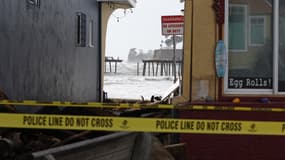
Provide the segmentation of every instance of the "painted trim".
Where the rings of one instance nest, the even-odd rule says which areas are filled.
[[[273,3],[274,3],[273,8],[273,92],[274,94],[278,94],[278,81],[279,81],[278,77],[279,71],[278,73],[279,63],[279,28],[279,0],[274,0]]]
[[[229,13],[229,1],[227,0],[225,0],[225,16],[224,33],[225,37],[224,35],[226,50],[226,57],[229,57],[228,40],[229,40],[228,36],[229,32],[228,26],[227,28],[229,21],[228,23],[229,19],[228,17]],[[227,58],[227,62],[224,78],[223,80],[219,80],[219,100],[223,94],[224,92],[225,94],[228,88],[227,85],[228,87],[228,75],[229,65],[229,61]],[[223,84],[225,85],[222,85]]]
[[[223,93],[219,97],[219,99],[223,99],[225,97],[223,96],[242,95],[252,95],[256,94],[265,95],[272,95],[274,89],[229,89],[228,86],[228,80],[229,64],[228,62],[226,69],[225,77],[221,83],[223,82],[224,83],[219,86],[224,86],[222,87],[224,88],[220,89]],[[229,50],[229,42],[228,44],[229,38],[229,26],[228,28],[229,22],[229,9],[230,5],[229,4],[229,0],[225,0],[225,30],[224,28],[225,36],[226,54],[227,57],[229,57],[229,51],[233,52],[233,50]],[[230,6],[245,6],[246,8],[246,15],[249,15],[248,14],[248,10],[247,5],[234,4]],[[248,18],[246,18],[246,26],[248,26]],[[273,88],[275,84],[276,86],[276,82],[274,82],[273,82]],[[246,27],[247,32],[248,31],[248,27]],[[246,44],[248,43],[246,40]],[[277,62],[277,66],[278,68],[278,64]],[[277,75],[278,77],[278,73],[277,71]],[[248,38],[245,39],[248,40]],[[278,58],[277,61],[278,63]],[[249,16],[245,16],[247,17]],[[272,78],[274,78],[273,76]],[[274,79],[272,80],[274,81]],[[277,33],[278,35],[278,32]],[[246,36],[247,38],[247,35]],[[278,43],[277,44],[278,46]]]
[[[133,7],[135,7],[137,2],[136,0],[128,0],[129,4]]]
[[[134,8],[136,5],[137,1],[135,0],[97,0],[97,2],[108,2],[122,4],[122,3],[128,5],[130,5],[131,8]]]
[[[88,47],[93,48],[94,48],[94,21],[93,20],[89,20],[88,25],[88,32],[89,30],[88,35]]]

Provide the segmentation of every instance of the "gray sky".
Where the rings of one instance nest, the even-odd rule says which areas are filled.
[[[178,0],[137,0],[136,8],[132,8],[133,14],[128,9],[124,17],[124,10],[121,9],[115,10],[109,20],[108,24],[106,44],[106,56],[120,57],[122,59],[126,59],[130,48],[144,49],[144,51],[158,49],[160,48],[161,40],[165,40],[164,36],[161,35],[161,16],[166,15],[182,15],[181,10],[185,5]],[[119,17],[119,22],[117,21],[117,17]]]

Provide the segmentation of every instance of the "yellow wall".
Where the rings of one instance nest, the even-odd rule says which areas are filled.
[[[214,0],[185,0],[185,10],[184,14],[185,18],[184,49],[184,60],[183,83],[182,96],[175,99],[175,103],[180,103],[184,101],[191,101],[202,100],[209,96],[212,99],[216,99],[217,95],[217,80],[215,72],[215,63],[214,59],[215,47],[217,39],[217,27],[215,19],[215,13],[212,7]]]
[[[215,63],[214,58],[216,39],[216,28],[215,13],[212,8],[214,0],[193,0],[193,29],[192,66],[192,100],[198,100],[204,97],[208,96],[213,99],[216,97],[215,92],[216,84]]]

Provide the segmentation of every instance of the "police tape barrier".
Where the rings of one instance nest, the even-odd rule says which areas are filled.
[[[90,102],[86,102],[82,103],[78,102],[72,102],[54,101],[48,102],[29,100],[17,101],[19,100],[0,100],[0,105],[7,105],[28,106],[40,106],[61,107],[81,107],[96,108],[117,109],[131,109],[129,108],[138,109],[144,109],[148,108],[157,109],[170,109],[189,110],[193,110],[226,111],[253,111],[274,112],[285,112],[285,106],[283,107],[274,107],[276,108],[268,107],[252,107],[230,106],[221,106],[199,105],[195,105],[177,106],[169,104],[148,104],[126,103],[112,103]]]
[[[167,119],[145,118],[112,117],[86,116],[54,115],[32,114],[16,114],[0,113],[0,127],[7,128],[20,128],[43,129],[75,130],[85,130],[108,131],[149,132],[172,133],[206,134],[218,134],[241,135],[285,135],[285,122],[259,121],[245,121],[223,120],[210,120],[188,119]]]

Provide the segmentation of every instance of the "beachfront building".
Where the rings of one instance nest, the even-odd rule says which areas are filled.
[[[281,0],[185,0],[185,9],[184,58],[183,85],[182,96],[176,98],[177,102],[188,102],[193,105],[232,106],[236,105],[259,108],[269,108],[273,106],[284,107],[285,75],[284,71],[285,61],[284,55],[285,43],[284,35],[285,33],[285,2]],[[187,153],[188,159],[219,160],[238,159],[284,159],[283,150],[281,146],[285,143],[285,138],[274,136],[224,135],[181,135],[182,142],[187,142]],[[224,110],[225,111],[204,111],[180,112],[183,118],[202,119],[239,120],[274,121],[285,121],[284,113],[264,112],[252,111],[248,112]],[[218,42],[223,43],[226,47],[220,47],[226,50],[224,55],[221,59],[217,58],[217,50]],[[259,129],[253,124],[247,129],[253,132]],[[229,124],[232,128],[233,133],[238,128],[238,124]],[[217,72],[225,72],[222,74],[217,74]],[[217,64],[222,64],[222,69]]]
[[[113,11],[118,8],[133,8],[136,0],[38,0],[2,0],[0,3],[0,49],[0,84],[1,92],[5,93],[10,100],[30,100],[53,101],[100,101],[102,96],[102,64],[104,60],[105,37],[108,18]]]

